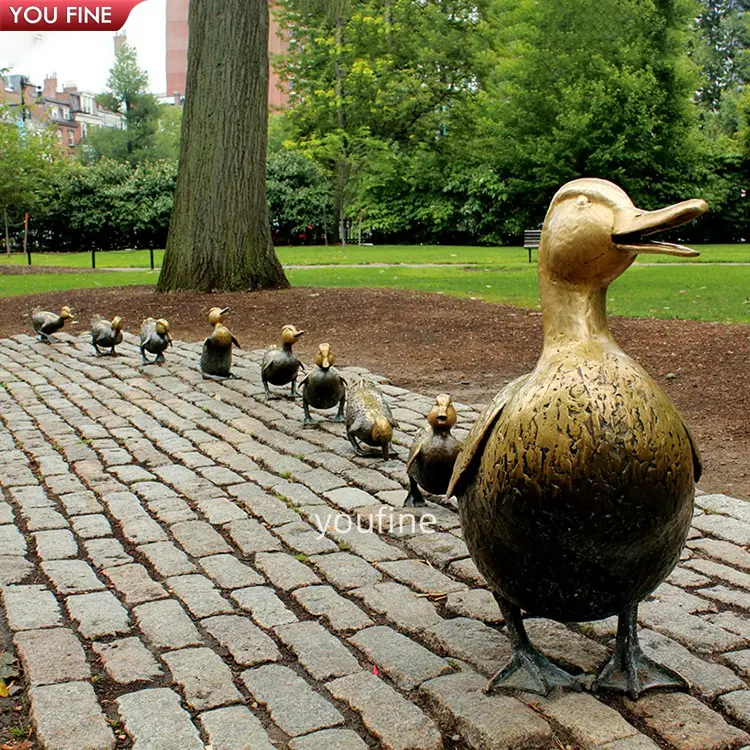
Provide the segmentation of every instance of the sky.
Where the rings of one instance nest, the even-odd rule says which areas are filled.
[[[46,75],[57,74],[59,88],[65,83],[76,83],[79,90],[98,93],[105,90],[109,71],[114,62],[114,35],[110,32],[25,32],[0,32],[0,68],[10,68],[10,72],[25,75],[36,85],[41,85]],[[124,27],[129,44],[136,48],[139,65],[148,72],[151,92],[158,94],[166,93],[165,55],[166,0],[146,0],[133,8]]]

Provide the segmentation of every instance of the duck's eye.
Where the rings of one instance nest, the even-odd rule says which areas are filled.
[[[579,208],[583,208],[591,205],[591,201],[584,195],[580,195],[576,200],[576,204]]]

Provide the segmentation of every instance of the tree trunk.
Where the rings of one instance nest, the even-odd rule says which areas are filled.
[[[186,289],[201,291],[231,291],[289,286],[271,241],[266,194],[266,165],[268,85],[268,0],[190,0],[188,66],[178,176],[166,251],[157,289],[163,291]]]
[[[5,238],[6,252],[9,257],[11,254],[9,240],[9,232],[7,214],[7,208],[4,208],[4,218]]]

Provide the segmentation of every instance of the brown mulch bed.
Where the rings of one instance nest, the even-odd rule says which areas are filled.
[[[159,295],[146,286],[64,292],[0,299],[0,337],[30,330],[29,313],[37,305],[56,310],[65,303],[72,307],[80,324],[69,328],[72,332],[86,330],[92,314],[122,315],[128,330],[137,333],[141,319],[150,315],[168,318],[175,338],[192,342],[203,338],[211,331],[206,321],[207,310],[213,305],[232,306],[230,326],[244,348],[255,349],[277,342],[281,325],[292,323],[308,332],[295,349],[302,360],[310,362],[320,341],[330,342],[340,365],[361,365],[390,378],[395,385],[428,393],[451,392],[456,400],[471,403],[485,403],[505,382],[533,368],[542,344],[540,312],[411,291],[297,288],[278,292],[220,294],[176,293]],[[611,318],[611,327],[620,344],[656,378],[673,399],[690,425],[704,457],[704,475],[700,488],[750,500],[750,391],[748,387],[750,325],[618,318]]]

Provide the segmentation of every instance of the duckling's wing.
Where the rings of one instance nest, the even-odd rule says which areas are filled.
[[[233,336],[231,338],[232,343],[236,348],[241,349],[241,347],[237,339]]]
[[[422,450],[422,439],[417,439],[413,444],[410,450],[410,454],[407,461],[406,466],[406,472],[408,473],[412,465],[421,452]]]
[[[474,424],[465,440],[461,451],[457,458],[446,494],[447,498],[455,493],[458,486],[467,473],[484,443],[488,433],[510,399],[525,383],[530,375],[526,374],[512,381],[496,395],[491,403],[480,416]]]
[[[683,425],[686,431],[692,450],[694,474],[694,482],[697,483],[702,475],[702,458],[700,452],[689,428],[683,421]]]

